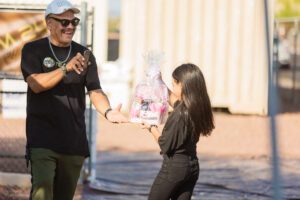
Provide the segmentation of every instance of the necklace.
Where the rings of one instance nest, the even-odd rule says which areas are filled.
[[[69,51],[67,56],[63,61],[59,60],[55,54],[54,50],[53,50],[51,42],[49,36],[48,38],[49,46],[52,53],[54,57],[57,62],[58,67],[60,67],[69,59],[71,52],[72,48],[72,44],[70,44]]]

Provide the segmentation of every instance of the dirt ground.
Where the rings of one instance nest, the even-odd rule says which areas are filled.
[[[269,118],[260,116],[234,115],[217,112],[214,114],[216,127],[210,137],[201,137],[197,150],[199,154],[208,154],[220,156],[243,156],[252,157],[269,156],[271,147],[270,144]],[[113,124],[108,122],[101,117],[99,117],[97,141],[97,149],[101,151],[105,150],[124,151],[155,151],[159,152],[159,148],[151,134],[144,130],[137,124]],[[280,114],[276,119],[278,130],[278,145],[280,156],[287,158],[300,158],[300,131],[300,113],[286,113],[284,114]],[[159,129],[162,130],[162,125]]]

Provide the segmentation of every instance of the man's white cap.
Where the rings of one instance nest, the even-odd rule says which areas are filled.
[[[80,10],[71,4],[69,1],[65,0],[53,0],[47,7],[45,13],[45,17],[46,17],[50,14],[61,14],[69,10],[71,10],[76,14],[80,12]]]

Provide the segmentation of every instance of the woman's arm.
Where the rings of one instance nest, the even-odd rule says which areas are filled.
[[[147,129],[152,135],[156,141],[159,145],[162,153],[167,154],[177,149],[177,148],[185,143],[188,134],[185,122],[182,119],[178,112],[176,113],[171,114],[168,119],[164,126],[163,131],[160,131],[157,126],[146,124],[142,124],[142,128]]]
[[[157,143],[158,143],[159,137],[161,136],[161,132],[160,134],[159,130],[157,126],[150,126],[149,130],[148,128],[149,131],[152,135]]]
[[[161,136],[161,132],[159,130],[157,125],[153,125],[142,123],[141,126],[142,124],[142,129],[147,129],[152,135],[157,143],[158,143],[159,137]]]

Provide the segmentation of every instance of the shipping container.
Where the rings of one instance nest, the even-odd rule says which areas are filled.
[[[182,63],[189,62],[197,64],[204,73],[213,107],[228,108],[231,113],[254,114],[266,115],[268,111],[268,70],[266,45],[264,1],[260,0],[122,0],[121,20],[120,57],[127,65],[134,67],[134,84],[142,80],[145,68],[145,64],[142,57],[144,53],[153,50],[163,52],[165,56],[162,65],[162,75],[170,87],[171,73],[175,67]],[[269,1],[270,11],[272,10],[273,1]],[[270,12],[269,22],[273,21],[272,12]]]

